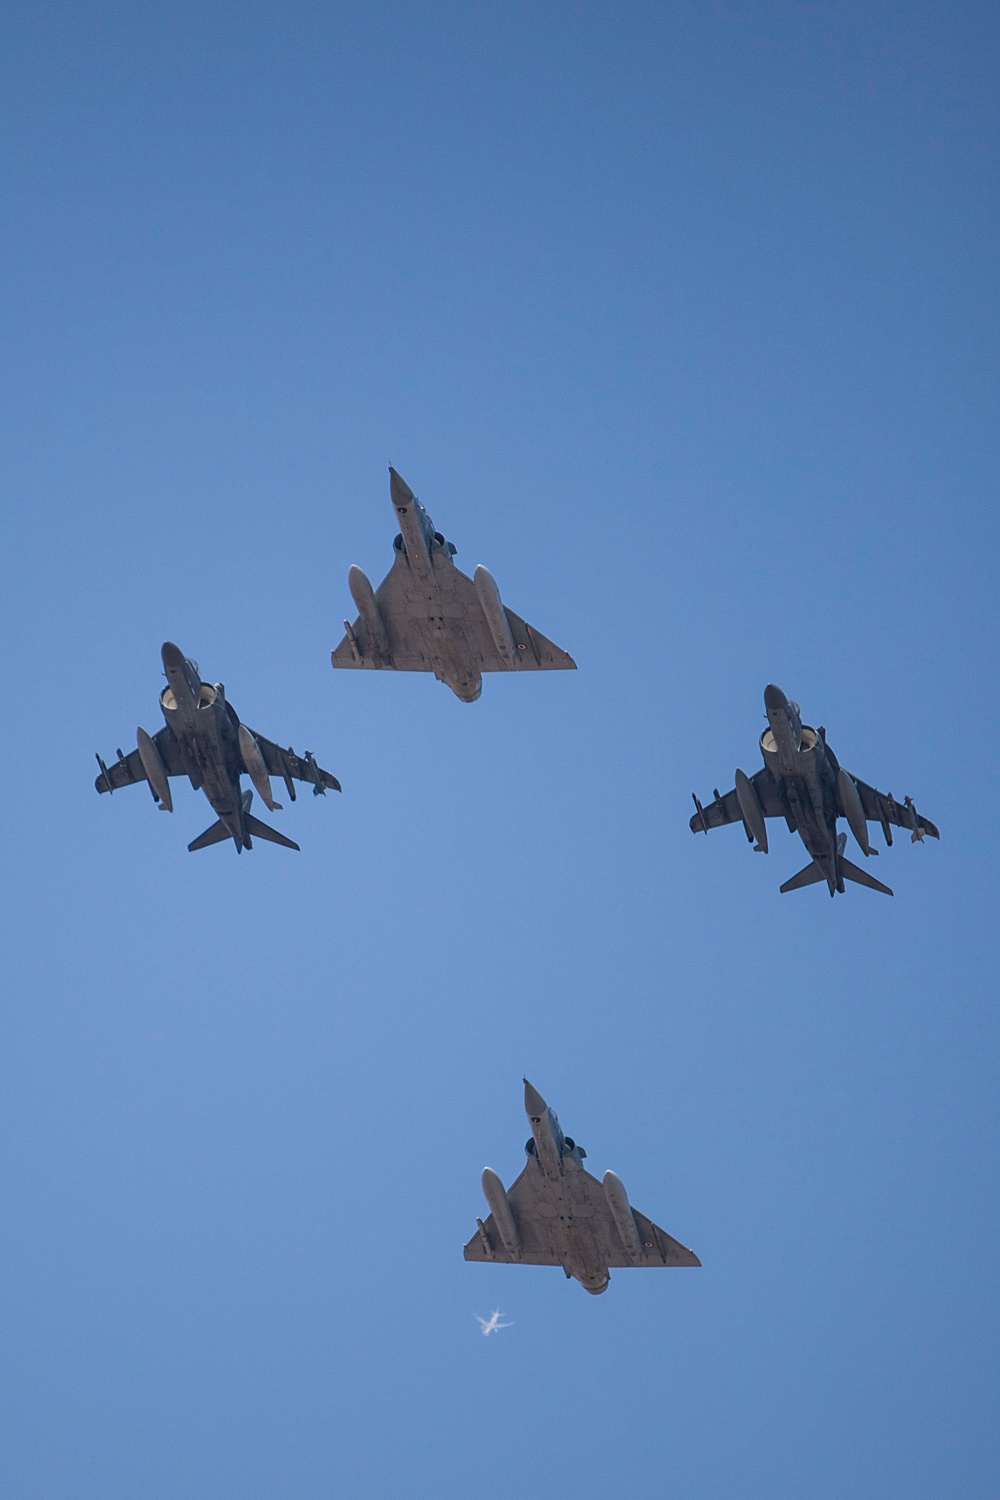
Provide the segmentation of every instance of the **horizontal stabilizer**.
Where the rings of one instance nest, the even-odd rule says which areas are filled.
[[[300,846],[282,834],[262,822],[248,812],[245,816],[245,823],[248,834],[295,850],[300,852]]]
[[[223,841],[232,836],[230,832],[223,822],[219,820],[208,828],[205,832],[188,845],[188,850],[192,852]]]
[[[827,876],[817,862],[814,861],[780,886],[780,893],[786,893],[825,880]]]
[[[842,856],[839,860],[839,869],[844,878],[877,891],[892,896],[893,892],[890,888]]]

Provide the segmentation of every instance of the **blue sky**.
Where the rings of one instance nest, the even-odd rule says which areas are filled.
[[[4,13],[4,490],[3,991],[0,1019],[0,1493],[13,1500],[545,1495],[997,1500],[997,1408],[996,597],[996,13],[978,4],[481,4],[70,6],[39,2]],[[484,561],[510,605],[575,655],[578,673],[489,678],[471,708],[426,676],[330,672],[355,561],[377,582],[391,561],[390,461],[408,479],[468,570]],[[777,892],[805,854],[780,827],[760,860],[736,829],[692,839],[689,800],[754,769],[767,680],[796,697],[851,771],[918,804],[943,830],[941,844],[898,842],[877,863],[896,896]],[[158,727],[159,645],[168,636],[197,658],[252,726],[332,768],[344,795],[302,799],[274,819],[303,849],[185,850],[212,817],[205,800],[179,784],[169,819],[140,790],[98,799],[93,758]],[[599,1300],[555,1272],[464,1265],[486,1162],[510,1181],[523,1162],[525,1071],[602,1170],[619,1171],[636,1205],[701,1255],[701,1272],[619,1273]],[[499,1305],[515,1326],[485,1341],[474,1318]]]

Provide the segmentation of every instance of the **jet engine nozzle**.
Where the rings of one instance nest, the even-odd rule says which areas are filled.
[[[605,1273],[601,1279],[595,1278],[579,1276],[578,1278],[583,1289],[591,1295],[599,1295],[603,1293],[607,1290],[610,1280],[610,1275]]]

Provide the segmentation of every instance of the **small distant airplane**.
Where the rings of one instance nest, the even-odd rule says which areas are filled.
[[[502,1315],[499,1309],[495,1309],[488,1321],[476,1314],[477,1321],[480,1323],[483,1336],[488,1336],[492,1333],[497,1333],[500,1329],[514,1326],[509,1322],[503,1322],[499,1321]]]

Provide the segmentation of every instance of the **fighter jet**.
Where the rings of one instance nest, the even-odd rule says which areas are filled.
[[[301,759],[291,749],[285,750],[243,725],[225,695],[223,685],[203,683],[197,663],[185,657],[176,645],[166,641],[160,650],[168,686],[160,693],[160,706],[167,726],[151,736],[141,726],[137,730],[137,749],[126,755],[118,748],[118,761],[109,768],[98,754],[101,771],[95,783],[98,793],[109,792],[145,779],[161,810],[174,811],[168,778],[187,774],[193,788],[203,790],[219,820],[187,846],[192,852],[232,837],[238,852],[251,847],[253,835],[298,851],[298,844],[254,817],[249,811],[253,792],[241,790],[241,776],[246,771],[265,805],[274,812],[282,807],[272,797],[269,774],[282,776],[292,801],[296,796],[292,778],[313,784],[314,796],[341,787],[336,778],[319,767],[310,751]]]
[[[867,821],[879,821],[888,847],[892,844],[891,824],[911,831],[911,842],[922,841],[926,834],[939,839],[938,828],[917,812],[909,796],[901,807],[890,793],[881,793],[849,773],[840,764],[826,740],[825,729],[802,724],[799,706],[771,683],[765,688],[764,701],[768,725],[759,739],[765,768],[750,777],[737,768],[735,789],[722,797],[716,788],[713,801],[705,808],[694,795],[696,811],[689,824],[695,833],[740,821],[756,852],[769,852],[765,818],[783,817],[790,832],[798,832],[813,861],[779,888],[783,893],[826,880],[831,896],[845,891],[845,879],[892,896],[892,890],[844,857],[847,835],[837,831],[837,819],[844,816],[865,857],[879,853],[869,842]]]
[[[601,1183],[581,1166],[587,1153],[560,1129],[559,1120],[536,1089],[524,1079],[524,1100],[532,1134],[525,1147],[528,1163],[507,1192],[498,1174],[488,1166],[482,1172],[482,1187],[491,1212],[485,1223],[477,1218],[478,1232],[464,1248],[464,1260],[561,1266],[567,1278],[575,1278],[593,1296],[605,1292],[610,1280],[609,1267],[701,1266],[697,1256],[631,1207],[621,1180],[609,1170]]]
[[[349,568],[348,585],[360,615],[353,625],[344,620],[346,636],[331,654],[333,667],[431,671],[465,703],[480,697],[483,671],[576,669],[573,659],[503,604],[495,580],[484,566],[477,566],[472,580],[452,563],[457,548],[435,529],[431,518],[400,475],[390,467],[390,496],[402,529],[395,539],[394,565],[376,592],[359,566]]]

